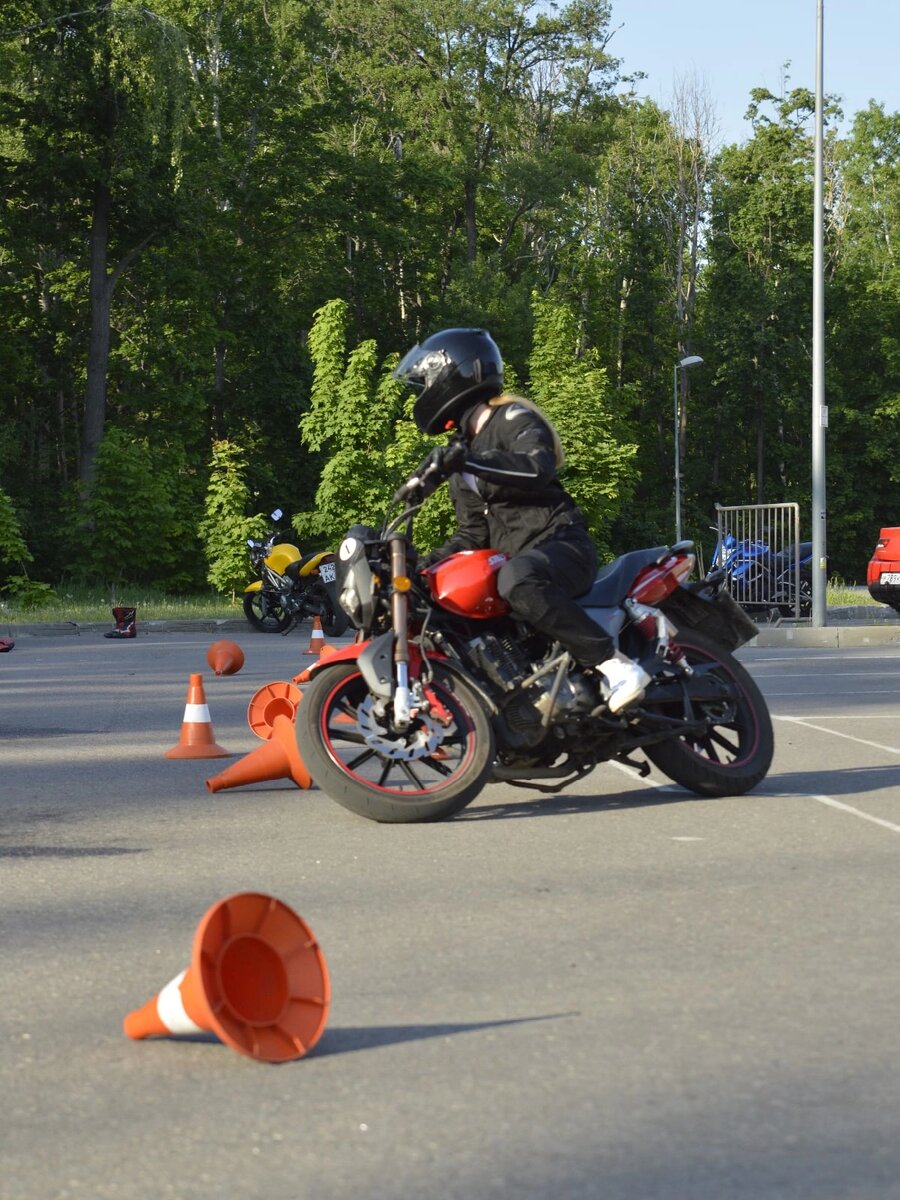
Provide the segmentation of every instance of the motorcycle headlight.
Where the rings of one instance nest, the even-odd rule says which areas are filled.
[[[358,591],[352,583],[340,593],[339,602],[342,608],[350,618],[353,623],[357,624],[361,617],[362,613],[362,604]]]

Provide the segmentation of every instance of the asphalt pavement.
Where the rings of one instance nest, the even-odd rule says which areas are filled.
[[[881,643],[800,646],[795,637],[738,654],[769,698],[777,746],[771,774],[751,796],[702,801],[652,772],[648,779],[607,763],[558,798],[495,784],[452,822],[390,827],[366,821],[285,779],[210,794],[204,782],[261,744],[246,720],[252,695],[310,664],[303,630],[284,638],[237,629],[143,630],[134,641],[105,640],[98,629],[57,636],[18,631],[15,649],[0,656],[0,1072],[5,1109],[0,1127],[0,1199],[22,1200],[240,1197],[244,1200],[506,1200],[900,1200],[896,920],[900,842],[900,652],[885,627]],[[130,1042],[121,1021],[188,965],[195,926],[212,902],[244,889],[280,897],[312,927],[328,962],[333,998],[325,1033],[310,1055],[279,1067],[256,1062],[207,1037]],[[179,739],[190,673],[201,672],[216,740],[232,758],[176,762],[163,756]],[[216,678],[205,659],[217,637],[237,639],[246,656],[240,673]]]

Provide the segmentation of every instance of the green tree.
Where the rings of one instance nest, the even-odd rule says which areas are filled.
[[[629,440],[625,425],[610,408],[611,390],[596,351],[582,347],[582,334],[573,311],[553,296],[535,298],[535,343],[529,360],[531,397],[540,405],[557,428],[567,457],[562,480],[583,512],[590,531],[602,554],[610,555],[612,525],[630,497],[637,479],[636,458],[637,446]]]
[[[214,441],[203,517],[199,526],[199,533],[203,542],[207,564],[206,579],[220,592],[232,594],[246,582],[248,573],[247,538],[260,538],[264,531],[264,516],[260,513],[251,516],[246,513],[251,498],[245,479],[247,464],[245,455],[240,447],[226,440]]]
[[[0,565],[18,565],[22,572],[25,573],[25,564],[33,560],[22,534],[21,526],[11,500],[5,491],[0,487]]]
[[[375,341],[367,339],[348,352],[349,307],[346,301],[334,300],[317,310],[308,345],[315,365],[309,409],[301,421],[301,439],[308,449],[326,454],[313,510],[299,515],[294,522],[300,538],[336,543],[349,525],[355,522],[380,523],[392,488],[387,451],[394,439],[394,426],[400,406],[400,389],[389,373],[398,360],[395,354],[379,364],[379,352]]]

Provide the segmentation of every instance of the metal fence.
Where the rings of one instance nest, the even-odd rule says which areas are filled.
[[[725,569],[727,589],[740,606],[758,619],[777,616],[799,618],[809,616],[811,605],[811,543],[799,541],[799,506],[796,502],[779,504],[740,506],[717,506],[717,543],[711,567]]]

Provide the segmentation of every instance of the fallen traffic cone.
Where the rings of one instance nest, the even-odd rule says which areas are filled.
[[[164,756],[171,759],[186,759],[228,757],[232,756],[232,752],[227,751],[216,743],[203,687],[203,677],[199,674],[191,674],[179,743],[166,752]]]
[[[326,1024],[330,1001],[330,983],[325,959],[309,926],[282,901],[259,893],[237,893],[216,903],[204,914],[194,935],[190,967],[171,980],[151,1001],[124,1017],[124,1034],[136,1040],[157,1036],[190,1036],[209,1031],[237,1052],[261,1061],[282,1062],[303,1057],[318,1041]]]
[[[244,655],[241,647],[232,641],[226,640],[214,642],[209,648],[207,654],[207,662],[217,676],[235,674],[244,666]]]
[[[297,746],[292,719],[284,714],[274,716],[272,734],[262,745],[205,783],[210,792],[261,782],[290,778],[299,788],[308,789],[312,784],[312,779],[303,761]]]
[[[267,741],[272,735],[274,718],[279,715],[287,716],[293,723],[302,695],[300,689],[293,684],[285,681],[278,681],[267,684],[256,692],[249,702],[247,717],[250,729],[259,737]]]
[[[309,644],[305,653],[319,656],[324,644],[324,635],[322,629],[320,617],[316,616],[313,621]]]

